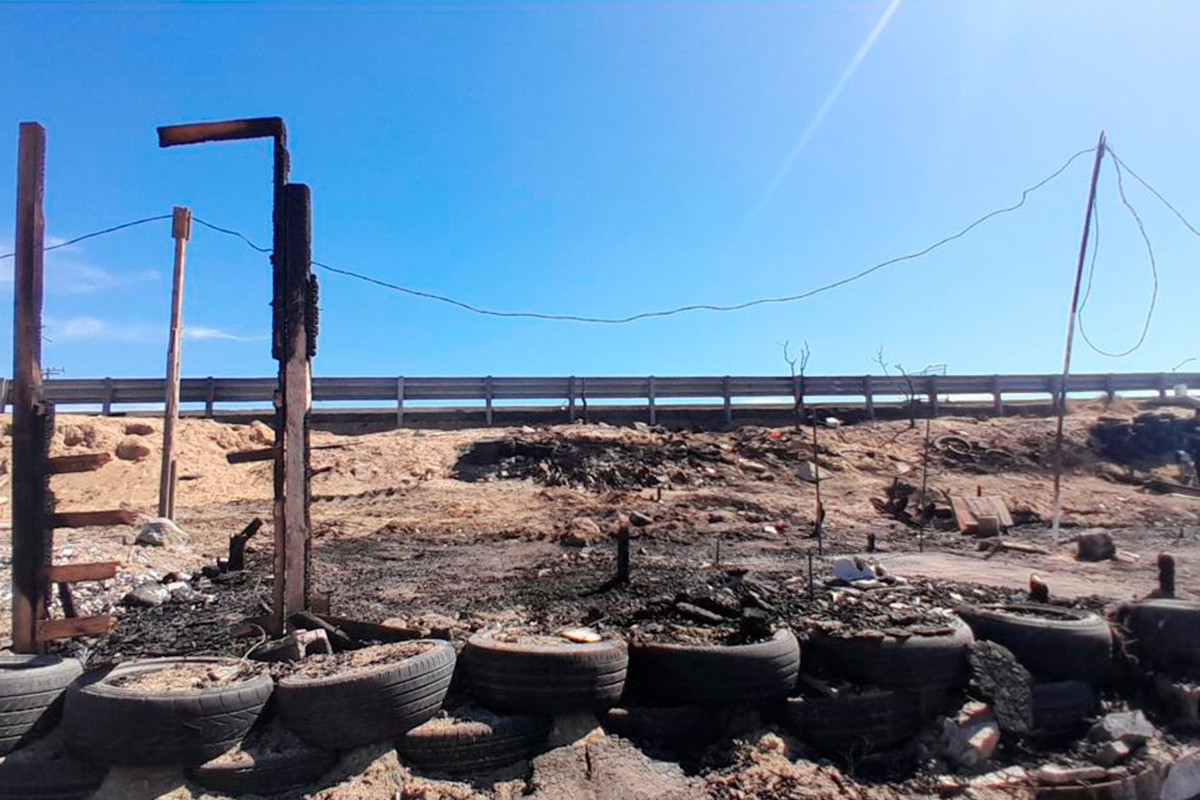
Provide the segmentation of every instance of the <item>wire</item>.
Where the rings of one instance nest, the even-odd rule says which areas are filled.
[[[1114,160],[1118,166],[1126,171],[1170,210],[1190,232],[1200,238],[1200,231],[1169,201],[1163,195],[1125,163],[1111,147],[1107,147],[1108,152],[1112,155]]]
[[[997,216],[1017,210],[1026,203],[1028,196],[1056,178],[1068,169],[1072,163],[1082,156],[1095,151],[1095,146],[1075,152],[1054,172],[1023,191],[1019,200],[1012,205],[989,212],[958,231],[918,251],[886,260],[847,277],[798,294],[779,297],[762,298],[731,305],[693,304],[658,311],[644,312],[624,317],[601,317],[516,311],[501,311],[480,307],[446,296],[410,288],[317,261],[312,261],[313,265],[329,271],[412,296],[438,301],[477,314],[506,318],[520,318],[600,324],[626,324],[645,319],[666,317],[696,311],[731,312],[762,305],[788,303],[806,299],[864,278],[875,272],[895,264],[919,258],[964,236],[976,227]]]
[[[165,214],[136,220],[93,232],[56,244],[42,248],[45,252],[60,249],[89,239],[148,223],[172,218],[173,214]],[[0,254],[0,260],[15,257],[15,252]]]
[[[194,221],[203,226],[208,228],[240,239],[251,248],[261,253],[271,253],[271,248],[262,247],[256,244],[245,235],[237,231],[219,226],[204,220],[197,217],[193,217]]]
[[[1104,350],[1096,345],[1087,334],[1084,326],[1083,311],[1091,292],[1096,259],[1099,248],[1099,231],[1098,206],[1093,203],[1093,221],[1096,226],[1096,238],[1093,248],[1087,290],[1079,311],[1078,324],[1081,335],[1087,345],[1094,351],[1103,356],[1113,358],[1123,358],[1140,349],[1147,337],[1155,309],[1159,284],[1156,261],[1150,241],[1141,218],[1126,197],[1123,182],[1122,164],[1114,157],[1114,165],[1117,175],[1119,196],[1123,204],[1135,221],[1148,253],[1152,282],[1151,298],[1140,335],[1136,342],[1129,348],[1118,352]]]

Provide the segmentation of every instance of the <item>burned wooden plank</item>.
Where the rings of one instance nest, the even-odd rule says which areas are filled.
[[[244,569],[245,546],[248,540],[256,534],[263,524],[262,520],[256,517],[239,533],[230,538],[229,558],[227,564],[227,570],[236,571]]]
[[[45,580],[54,583],[69,583],[85,581],[100,581],[115,578],[120,562],[114,561],[88,563],[52,565],[45,568],[44,573]]]
[[[113,460],[113,454],[107,452],[59,456],[51,457],[48,462],[50,474],[64,474],[96,471]]]
[[[133,511],[125,509],[110,510],[80,511],[55,513],[51,517],[51,525],[55,528],[75,528],[112,525],[137,525],[138,515]]]
[[[229,464],[237,464],[267,461],[273,460],[275,456],[275,448],[272,447],[231,452],[226,455],[226,459]]]
[[[89,617],[51,620],[47,619],[39,620],[37,624],[37,642],[42,643],[49,641],[80,636],[100,636],[111,632],[117,623],[116,618],[110,615],[100,615]]]
[[[161,126],[157,128],[160,147],[166,147],[214,141],[222,141],[269,137],[281,138],[286,135],[282,117],[264,117],[222,121]]]

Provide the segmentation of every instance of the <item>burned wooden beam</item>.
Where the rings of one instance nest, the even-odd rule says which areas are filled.
[[[201,123],[194,123],[157,127],[160,147],[167,147],[217,141],[243,140],[257,138],[282,138],[286,136],[284,121],[279,117],[264,117]]]
[[[48,467],[49,473],[53,475],[96,471],[113,460],[113,454],[108,452],[49,457]]]
[[[117,622],[116,618],[110,615],[99,615],[89,617],[62,619],[44,619],[38,621],[36,638],[39,643],[78,636],[97,636],[104,635],[112,631]]]
[[[119,567],[119,561],[53,565],[44,568],[43,573],[45,581],[55,583],[69,583],[87,581],[100,581],[114,578]]]
[[[239,533],[230,538],[229,558],[227,564],[227,571],[239,571],[244,569],[245,546],[248,540],[256,534],[263,524],[262,520],[256,517]]]
[[[138,519],[138,513],[125,509],[81,511],[54,513],[51,517],[51,525],[55,528],[78,528],[95,526],[118,525],[136,526]]]
[[[227,464],[237,464],[257,462],[270,461],[275,458],[275,448],[272,447],[231,452],[226,455]]]

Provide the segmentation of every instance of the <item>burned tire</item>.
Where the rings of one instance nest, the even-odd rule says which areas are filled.
[[[1035,735],[1049,737],[1065,736],[1078,732],[1085,724],[1096,708],[1097,699],[1094,691],[1088,683],[1081,681],[1058,681],[1033,684],[1032,692],[1033,731]]]
[[[1158,767],[1150,766],[1138,773],[1085,784],[1035,785],[1034,800],[1158,800],[1162,781],[1161,771]]]
[[[36,748],[30,748],[0,759],[0,800],[80,800],[94,793],[104,780],[108,770],[76,760],[67,755],[60,746],[46,752],[32,753]]]
[[[995,642],[1011,651],[1018,661],[1036,676],[1050,680],[1081,680],[1094,683],[1102,682],[1109,677],[1112,664],[1112,635],[1108,623],[1096,614],[1080,610],[1033,604],[997,604],[961,607],[955,611],[970,627],[976,639]]]
[[[913,693],[890,691],[874,691],[868,693],[838,697],[792,698],[786,702],[783,719],[785,726],[800,740],[824,752],[846,755],[859,755],[892,749],[912,739],[918,732],[922,723],[919,698]]]
[[[534,714],[554,714],[588,710],[601,710],[615,705],[623,693],[629,661],[628,649],[624,642],[608,641],[592,644],[518,644],[499,641],[486,634],[476,634],[469,639],[464,656],[464,664],[467,686],[473,697],[488,708]]]
[[[0,655],[0,755],[5,755],[31,739],[53,727],[61,714],[62,700],[67,687],[83,672],[79,661],[51,655]]]
[[[800,665],[800,647],[795,635],[788,629],[777,631],[768,641],[742,645],[689,645],[637,642],[631,646],[631,675],[636,685],[654,701],[668,704],[702,706],[738,703],[763,704],[782,699],[795,687]]]
[[[185,664],[209,664],[215,666],[236,666],[237,659],[213,658],[160,658],[129,662],[79,680],[68,689],[63,721],[64,739],[72,755],[97,764],[139,766],[200,764],[239,744],[256,721],[275,687],[268,675],[257,675],[236,683],[212,688],[143,692],[112,685],[115,679],[166,669]]]
[[[1117,620],[1133,640],[1135,650],[1148,666],[1168,671],[1188,671],[1200,668],[1200,603],[1166,599],[1155,599],[1125,604],[1118,609]]]
[[[844,637],[823,633],[814,633],[810,640],[815,654],[823,661],[854,681],[884,688],[909,691],[957,687],[966,683],[969,673],[966,650],[974,640],[970,628],[956,617],[945,632],[933,634],[918,634],[902,637],[882,633]]]
[[[230,795],[271,795],[281,793],[316,781],[336,764],[338,757],[336,753],[309,746],[298,746],[296,741],[289,742],[284,746],[272,747],[267,743],[260,744],[256,733],[252,732],[243,744],[243,749],[236,754],[227,753],[203,764],[184,770],[188,779],[200,786]]]
[[[395,738],[433,717],[442,705],[454,673],[455,655],[453,647],[445,641],[415,640],[411,643],[429,645],[429,649],[404,660],[381,664],[376,668],[314,678],[295,675],[281,678],[276,689],[276,705],[280,719],[286,727],[311,744],[328,750],[346,750],[370,743]]]
[[[451,775],[486,774],[499,768],[529,758],[546,739],[552,727],[552,719],[548,717],[524,715],[496,715],[480,708],[455,714],[447,718],[435,718],[410,731],[397,741],[397,750],[403,760],[427,771]]]

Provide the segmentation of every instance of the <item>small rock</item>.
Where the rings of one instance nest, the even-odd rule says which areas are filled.
[[[1162,784],[1159,796],[1160,800],[1186,800],[1200,796],[1200,750],[1194,750],[1179,757],[1170,768]]]
[[[131,422],[124,425],[124,433],[128,435],[135,435],[142,436],[149,435],[154,433],[154,427],[148,423],[140,422]]]
[[[825,426],[831,428],[838,428],[842,425],[842,421],[835,417],[826,417],[824,421]]]
[[[571,520],[568,532],[561,538],[564,544],[576,546],[583,546],[592,544],[601,539],[603,535],[602,530],[598,523],[590,517],[580,516]]]
[[[764,464],[747,459],[738,459],[737,464],[744,470],[751,472],[760,474],[765,472],[769,469]]]
[[[1096,723],[1089,732],[1089,739],[1094,742],[1119,741],[1136,747],[1155,735],[1156,729],[1140,710],[1123,712],[1116,712],[1108,714]]]
[[[135,544],[147,546],[164,546],[169,534],[183,534],[182,530],[172,521],[166,518],[155,518],[145,523],[140,530],[135,540]]]
[[[143,459],[149,456],[152,452],[150,447],[141,441],[135,438],[125,438],[116,446],[116,454],[119,459],[130,461],[135,461]]]
[[[1127,760],[1132,755],[1132,748],[1123,741],[1109,741],[1100,746],[1093,755],[1093,761],[1104,768],[1112,767]]]
[[[177,582],[166,586],[170,593],[170,598],[172,602],[187,604],[201,603],[206,601],[206,596],[192,588],[190,584],[182,582]]]
[[[562,630],[559,635],[571,642],[583,644],[599,643],[602,637],[595,631],[589,628],[576,627]]]
[[[1000,740],[1000,729],[989,707],[981,703],[973,702],[965,705],[954,718],[943,718],[939,742],[940,754],[949,762],[965,770],[975,771],[983,767],[996,749]]]
[[[631,524],[637,527],[645,527],[651,525],[654,520],[649,515],[639,511],[632,511],[629,515],[629,520]]]
[[[122,604],[129,607],[140,607],[147,608],[160,606],[171,598],[171,592],[164,586],[157,583],[146,583],[134,589],[123,597]]]

